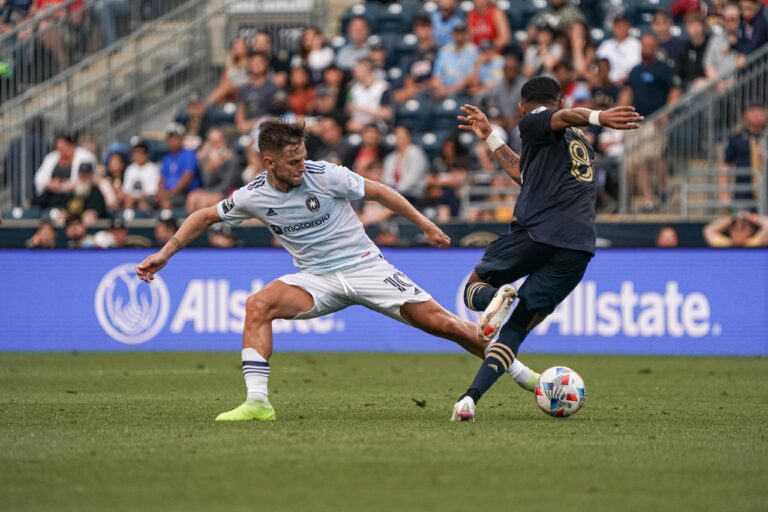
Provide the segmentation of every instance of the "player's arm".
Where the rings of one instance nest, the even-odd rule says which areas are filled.
[[[404,217],[417,226],[423,231],[427,241],[430,245],[443,248],[450,246],[451,239],[437,226],[420,212],[400,194],[390,187],[381,183],[365,179],[365,199],[375,201],[379,203],[388,209]]]
[[[555,112],[551,117],[551,127],[553,131],[562,131],[570,127],[581,127],[590,125],[590,124],[609,127],[614,129],[623,130],[630,130],[639,128],[639,123],[645,118],[636,112],[634,106],[619,106],[603,111],[593,110],[584,108],[562,109]]]
[[[490,146],[495,159],[506,173],[518,184],[522,185],[520,174],[519,156],[497,136],[493,135],[491,126],[485,114],[478,108],[472,105],[466,104],[461,107],[461,111],[466,115],[458,117],[460,130],[472,132],[479,138]]]
[[[149,256],[138,265],[135,270],[139,278],[146,282],[153,280],[156,273],[165,266],[170,258],[176,253],[206,231],[212,225],[221,221],[216,205],[196,211],[187,217],[174,235],[160,251]]]

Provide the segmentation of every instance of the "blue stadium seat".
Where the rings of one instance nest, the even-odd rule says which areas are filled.
[[[414,2],[390,3],[386,8],[381,9],[376,20],[376,27],[377,31],[386,32],[396,32],[401,34],[411,31],[413,19],[417,12],[418,8]]]
[[[366,18],[370,27],[370,33],[374,34],[378,32],[378,27],[377,23],[379,15],[382,10],[382,5],[375,3],[361,3],[350,7],[343,17],[341,24],[341,34],[346,35],[349,22],[353,17],[359,17],[361,16]]]
[[[412,133],[423,132],[427,131],[430,126],[430,117],[432,110],[432,105],[428,102],[421,102],[418,100],[413,99],[405,102],[398,107],[396,114],[396,124],[400,124],[408,127]]]
[[[432,130],[441,131],[454,131],[458,123],[456,117],[461,114],[460,107],[465,101],[464,99],[454,99],[448,98],[436,104],[432,112],[430,126]]]
[[[37,207],[22,208],[20,207],[14,207],[3,211],[1,217],[7,220],[28,220],[39,219],[41,216],[41,210]]]
[[[410,33],[403,35],[397,40],[392,52],[389,55],[390,64],[403,68],[404,64],[418,49],[418,38],[413,34]]]
[[[431,132],[426,132],[422,134],[413,134],[413,141],[425,151],[429,160],[431,161],[436,157],[439,152],[441,142],[437,133]]]

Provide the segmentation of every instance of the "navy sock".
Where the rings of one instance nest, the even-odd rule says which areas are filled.
[[[465,288],[465,304],[471,309],[475,311],[484,311],[490,303],[498,289],[484,282],[476,282],[467,285]]]
[[[498,341],[489,347],[486,356],[469,389],[463,396],[470,396],[476,404],[480,399],[507,370],[514,360],[516,352],[528,333],[525,329],[508,321],[502,328]]]

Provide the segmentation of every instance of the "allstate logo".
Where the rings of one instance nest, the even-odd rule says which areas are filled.
[[[114,268],[102,278],[96,290],[94,306],[97,318],[104,331],[116,341],[127,344],[140,344],[153,338],[163,329],[169,314],[170,304],[169,292],[163,280],[157,274],[150,285],[146,286],[134,273],[135,263],[127,263]]]

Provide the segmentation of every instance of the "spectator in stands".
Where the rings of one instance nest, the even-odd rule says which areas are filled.
[[[344,113],[344,109],[337,108],[337,93],[325,84],[321,84],[316,87],[315,92],[315,100],[313,108],[309,113],[309,117],[319,118],[325,116],[331,116],[335,117],[346,126],[347,117]]]
[[[655,242],[655,246],[659,248],[673,248],[678,247],[679,241],[678,234],[674,227],[668,225],[666,226],[662,226],[659,230]]]
[[[131,155],[132,163],[126,168],[122,188],[125,208],[149,211],[154,207],[160,174],[159,168],[156,163],[150,161],[149,148],[146,142],[140,140],[131,148]]]
[[[534,33],[533,43],[529,45],[524,54],[523,67],[523,75],[528,78],[539,75],[544,75],[553,76],[555,66],[562,60],[564,52],[562,47],[555,39],[555,31],[552,26],[545,22],[536,27]]]
[[[41,165],[45,157],[51,150],[51,146],[46,137],[45,119],[41,116],[35,116],[24,123],[24,133],[11,140],[2,162],[2,167],[6,176],[11,185],[11,196],[13,204],[22,204],[23,197],[33,197],[35,188],[35,182],[34,178],[35,172]]]
[[[368,58],[371,62],[374,76],[380,80],[388,81],[387,61],[388,57],[387,50],[383,43],[379,39],[369,43],[369,53]]]
[[[477,99],[498,85],[504,77],[504,59],[493,45],[492,41],[486,39],[481,42],[479,47],[480,53],[474,65],[474,67],[468,88],[468,92]]]
[[[82,23],[85,12],[82,0],[71,3],[68,9],[59,9],[52,17],[39,21],[36,32],[36,36],[46,48],[50,51],[56,62],[58,71],[62,71],[70,66],[70,46],[68,42],[70,38],[69,28]],[[34,16],[50,7],[63,4],[66,0],[35,0],[30,9],[30,16]]]
[[[586,18],[580,9],[566,0],[549,0],[549,5],[547,9],[540,12],[532,18],[529,24],[529,39],[531,39],[530,35],[532,30],[540,26],[544,22],[551,25],[554,30],[564,33],[568,33],[570,26],[575,22],[586,23]]]
[[[246,84],[249,78],[248,74],[249,56],[250,50],[248,46],[247,39],[243,37],[235,37],[232,42],[227,57],[224,71],[221,76],[217,87],[208,95],[207,102],[210,104],[220,104],[229,101],[233,101],[237,99],[240,88]]]
[[[586,79],[589,75],[589,66],[595,59],[596,51],[596,47],[590,35],[589,28],[585,22],[575,21],[568,26],[567,35],[567,57],[571,62],[577,77],[580,79]]]
[[[438,9],[434,11],[430,14],[431,26],[432,26],[434,39],[440,47],[453,43],[453,32],[457,26],[464,23],[464,16],[458,9],[458,2],[455,0],[438,0]]]
[[[80,216],[74,215],[68,215],[65,222],[65,234],[67,238],[67,248],[89,248],[93,247],[93,237],[88,233],[87,229]]]
[[[362,200],[359,202],[352,202],[353,208],[358,212],[358,216],[363,224],[367,226],[381,223],[395,216],[394,212],[375,201],[368,201]],[[362,174],[366,179],[377,182],[382,182],[383,170],[383,165],[381,160],[375,159],[368,163]]]
[[[228,145],[224,134],[221,129],[215,128],[209,131],[206,141],[197,153],[197,161],[202,183],[202,187],[189,192],[186,201],[186,210],[190,213],[213,205],[227,197],[231,191],[240,187],[242,183],[235,153]]]
[[[705,16],[700,13],[691,13],[685,16],[685,27],[689,38],[682,44],[681,48],[675,58],[675,67],[684,89],[699,88],[706,83],[704,67],[704,55],[708,41],[708,36]]]
[[[89,163],[93,166],[97,165],[96,158],[90,151],[77,146],[74,136],[60,132],[55,138],[55,150],[47,155],[35,175],[35,186],[37,197],[34,203],[43,208],[64,207],[73,189],[80,166],[84,163]]]
[[[237,246],[237,240],[234,235],[231,227],[227,224],[222,222],[214,224],[208,231],[207,236],[208,243],[211,247],[218,248],[231,248]]]
[[[671,33],[671,28],[674,24],[672,17],[667,11],[660,9],[654,12],[651,27],[652,33],[656,35],[659,41],[661,50],[664,52],[664,58],[660,58],[661,61],[666,62],[673,67],[675,58],[679,53],[683,44],[682,40]]]
[[[13,29],[16,24],[25,20],[29,14],[30,8],[33,2],[32,0],[9,0],[0,3],[0,34]]]
[[[733,48],[739,40],[740,19],[740,11],[738,5],[729,3],[722,9],[722,31],[714,33],[710,38],[704,56],[705,77],[711,80],[730,76],[736,71],[738,54]]]
[[[383,174],[382,181],[396,190],[412,204],[417,204],[423,200],[426,186],[426,181],[429,171],[429,162],[426,154],[422,148],[412,143],[410,131],[406,126],[398,126],[394,128],[395,142],[395,150],[385,157],[383,164]]]
[[[654,34],[647,34],[642,37],[642,62],[632,69],[626,84],[620,95],[619,104],[624,105],[634,105],[640,115],[647,116],[664,106],[674,103],[681,94],[680,81],[673,69],[666,64],[657,60],[659,48],[658,40]]]
[[[128,162],[126,155],[118,151],[110,153],[107,159],[106,175],[97,182],[106,202],[109,210],[114,210],[124,206],[125,198],[122,190],[123,186],[124,177]]]
[[[323,113],[343,112],[347,99],[347,78],[343,70],[334,64],[325,69],[323,73],[323,81],[321,85],[326,87],[331,93],[334,99],[333,109],[328,111],[320,111]]]
[[[597,208],[600,213],[615,213],[618,205],[619,191],[619,179],[624,150],[624,131],[608,128],[603,128],[598,131],[596,147],[598,151],[593,167],[597,175],[598,191],[598,201]]]
[[[207,132],[214,126],[215,122],[207,105],[202,94],[198,92],[192,92],[186,99],[186,103],[184,108],[176,117],[175,121],[185,126],[186,131],[185,138],[185,146],[189,147],[189,141],[193,139],[195,148],[200,146],[207,135]]]
[[[741,68],[746,62],[746,56],[752,53],[767,43],[768,43],[768,7],[761,5],[760,0],[741,0],[740,3],[742,18],[740,32],[740,37],[734,48],[740,55],[738,63]]]
[[[319,119],[316,130],[314,130],[315,136],[311,139],[308,147],[311,160],[321,160],[341,164],[343,157],[351,150],[344,136],[343,128],[338,119],[334,116],[325,116]]]
[[[287,101],[289,107],[292,112],[301,118],[314,108],[315,94],[315,90],[310,81],[310,76],[307,68],[300,66],[291,69],[289,76],[289,85]]]
[[[391,91],[388,83],[375,77],[373,73],[372,62],[367,58],[363,58],[356,63],[353,69],[354,80],[350,87],[346,105],[346,111],[350,117],[346,127],[349,132],[358,133],[362,131],[365,125],[372,123],[385,124],[392,118],[391,97]]]
[[[200,187],[200,182],[195,155],[193,151],[183,148],[182,144],[184,132],[184,127],[177,123],[170,123],[165,130],[167,138],[168,153],[163,159],[161,165],[160,176],[156,198],[160,208],[167,209],[184,206],[187,194],[191,191]]]
[[[241,87],[238,96],[238,105],[235,117],[236,125],[239,133],[244,134],[250,133],[258,122],[269,113],[269,105],[275,95],[279,90],[276,84],[269,78],[268,73],[269,58],[267,54],[261,52],[251,55],[249,65],[249,82]]]
[[[768,217],[748,212],[739,212],[734,215],[725,216],[714,220],[705,226],[703,232],[705,240],[710,247],[768,247]]]
[[[100,218],[107,218],[109,215],[105,198],[98,185],[98,178],[94,175],[95,169],[91,163],[86,162],[80,165],[78,176],[76,180],[71,194],[66,205],[66,209],[69,214],[81,217],[85,225],[93,225]]]
[[[125,220],[121,217],[112,217],[109,229],[96,232],[93,238],[93,247],[101,249],[123,248],[127,246],[128,230]]]
[[[630,71],[641,62],[641,43],[629,33],[631,26],[629,18],[625,14],[621,14],[616,17],[613,22],[613,31],[614,37],[603,41],[598,48],[596,54],[598,58],[606,58],[610,62],[611,68],[610,80],[618,85],[622,85],[627,81]]]
[[[382,143],[382,132],[377,124],[366,125],[360,135],[362,140],[359,146],[351,148],[343,160],[345,166],[365,177],[365,172],[369,163],[375,160],[383,160],[388,151]]]
[[[288,64],[287,57],[275,53],[272,44],[271,36],[266,32],[258,31],[251,37],[251,49],[254,54],[261,53],[267,57],[269,74],[269,78],[273,82],[280,88],[284,88],[287,84],[288,72]]]
[[[32,249],[52,249],[56,247],[56,230],[51,221],[45,220],[40,223],[38,228],[31,238],[28,239],[25,243],[25,247]]]
[[[471,35],[473,43],[478,46],[484,41],[489,40],[498,51],[502,50],[511,43],[511,32],[508,20],[505,13],[494,4],[493,0],[474,0],[474,9],[467,15],[467,22]]]
[[[336,65],[343,70],[351,70],[359,60],[367,57],[369,50],[367,42],[370,35],[370,28],[368,22],[363,16],[351,18],[347,28],[347,44],[342,47],[338,52],[336,56]]]
[[[131,2],[128,0],[106,0],[95,6],[95,13],[99,22],[102,48],[113,45],[118,40],[118,22],[122,19],[127,21],[130,17],[131,13]]]
[[[465,93],[465,89],[470,82],[475,62],[478,56],[478,49],[469,39],[467,25],[463,22],[454,26],[453,33],[453,42],[441,48],[438,52],[433,71],[433,93],[436,98],[440,99],[452,96],[459,96]]]
[[[753,185],[753,177],[746,175],[733,175],[733,168],[751,168],[754,173],[765,172],[766,153],[765,142],[767,121],[766,108],[760,104],[752,104],[745,109],[740,130],[729,137],[725,149],[723,172],[720,179],[721,189],[720,198],[723,204],[729,204],[732,200],[753,200],[755,196],[754,186],[749,190],[736,191],[731,198],[730,189],[732,183],[741,186]]]
[[[173,215],[172,211],[168,210],[161,211],[156,223],[154,231],[155,247],[163,247],[175,234],[178,229],[178,221]]]
[[[574,100],[573,96],[580,83],[576,81],[576,76],[570,63],[561,60],[554,68],[554,76],[561,86],[561,92],[564,102],[564,108],[573,108]]]
[[[465,185],[467,181],[469,165],[469,156],[459,142],[457,136],[445,138],[442,144],[438,155],[433,162],[430,174],[427,178],[426,185],[427,204],[437,207],[437,220],[444,221],[459,215],[461,202],[461,190]]]
[[[335,58],[335,54],[332,48],[326,44],[324,36],[317,27],[309,26],[304,29],[300,42],[298,51],[291,60],[291,67],[303,66],[309,70],[312,84],[316,84],[322,80],[322,74],[325,69],[332,64]]]
[[[596,65],[596,70],[593,78],[592,95],[594,108],[601,110],[606,110],[614,107],[617,103],[621,88],[615,84],[610,79],[610,60],[603,58],[597,60]]]
[[[429,90],[433,67],[439,48],[433,37],[433,30],[429,17],[422,15],[414,18],[413,31],[418,40],[417,48],[414,54],[408,57],[401,65],[405,73],[403,88],[394,92],[394,100],[399,103],[413,98]]]
[[[504,57],[503,79],[492,89],[487,94],[487,103],[500,111],[502,117],[504,129],[511,134],[517,126],[519,119],[519,115],[518,104],[520,101],[521,90],[525,80],[520,72],[520,60],[517,53],[508,53]]]

